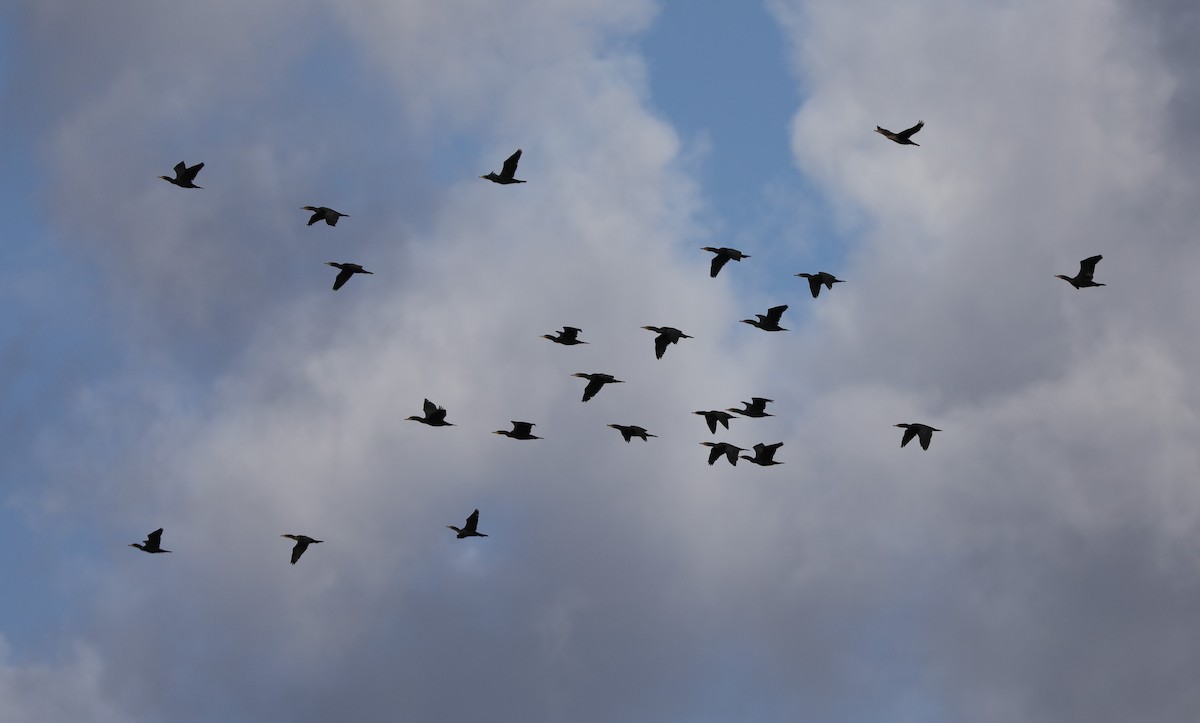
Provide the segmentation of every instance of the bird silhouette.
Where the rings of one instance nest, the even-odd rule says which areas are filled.
[[[723,454],[730,464],[736,466],[738,458],[738,452],[745,451],[744,449],[725,442],[700,442],[701,445],[710,447],[708,463],[711,467]]]
[[[890,131],[877,126],[875,132],[879,133],[898,144],[920,146],[911,140],[911,136],[920,131],[924,124],[923,120],[919,120],[916,125],[898,133],[894,133]]]
[[[367,271],[360,264],[352,263],[325,262],[328,265],[340,269],[339,273],[335,279],[333,290],[338,290],[355,274],[373,274],[373,272]]]
[[[170,553],[172,551],[161,548],[161,539],[163,532],[163,528],[160,528],[148,534],[144,543],[131,543],[129,546],[137,548],[148,553]]]
[[[843,282],[843,281],[826,272],[822,271],[816,274],[800,273],[795,276],[807,278],[812,296],[818,298],[822,284],[828,289],[832,289],[833,284]]]
[[[738,414],[747,417],[757,418],[773,416],[765,411],[766,404],[774,402],[772,400],[753,396],[750,402],[743,401],[744,409],[729,408],[725,411]]]
[[[931,442],[932,433],[936,431],[943,431],[925,424],[917,423],[903,423],[894,425],[905,429],[901,442],[901,449],[905,446],[915,437],[919,439],[920,446],[923,450],[927,450]]]
[[[557,332],[554,336],[547,334],[541,336],[558,344],[567,345],[585,344],[589,342],[582,341],[577,338],[582,329],[568,326],[564,326],[561,332]]]
[[[438,406],[429,400],[425,398],[423,407],[424,417],[412,416],[407,417],[406,420],[417,421],[430,426],[455,426],[445,420],[447,412],[443,407]]]
[[[767,315],[756,314],[757,320],[744,319],[742,322],[756,327],[762,330],[772,332],[784,331],[788,330],[779,325],[782,315],[788,307],[787,305],[781,305],[768,309]]]
[[[1056,275],[1056,277],[1065,280],[1077,289],[1088,287],[1094,287],[1105,286],[1106,284],[1098,283],[1094,282],[1093,277],[1096,265],[1104,257],[1101,255],[1097,255],[1084,259],[1080,263],[1080,269],[1075,277],[1068,277],[1064,275]]]
[[[305,535],[283,534],[282,536],[296,541],[291,554],[291,564],[295,565],[310,544],[316,544],[324,542]]]
[[[703,416],[711,433],[715,434],[717,431],[717,424],[720,423],[727,431],[729,428],[729,421],[733,416],[727,411],[713,410],[707,411],[695,411],[694,414]]]
[[[493,172],[479,177],[491,181],[495,183],[504,185],[526,182],[523,180],[519,180],[514,177],[522,153],[521,149],[519,149],[504,161],[500,175]]]
[[[750,256],[743,253],[736,249],[725,247],[703,247],[702,250],[716,254],[711,262],[710,271],[710,277],[715,278],[727,262],[731,260],[740,261],[745,258],[750,258]]]
[[[447,528],[451,529],[457,533],[457,539],[462,539],[473,536],[486,537],[489,535],[477,532],[477,528],[480,511],[477,509],[467,518],[463,528],[447,525]]]
[[[521,421],[510,421],[514,428],[511,430],[498,430],[492,433],[520,440],[524,440],[543,439],[540,437],[536,436],[531,433],[532,427],[537,425],[532,423]]]
[[[324,206],[318,207],[306,206],[301,209],[313,212],[307,224],[309,226],[319,221],[324,220],[328,226],[336,226],[340,217],[348,217],[348,215]]]
[[[194,184],[194,180],[197,175],[204,166],[204,163],[200,163],[188,168],[182,160],[174,167],[175,177],[161,176],[158,177],[180,187],[185,188],[202,188]]]
[[[753,449],[756,454],[752,457],[748,455],[742,455],[741,458],[758,465],[765,466],[777,465],[782,463],[774,460],[774,454],[783,445],[783,441],[775,444],[767,445],[762,443],[754,444]]]
[[[655,351],[657,359],[661,359],[663,356],[667,347],[671,344],[677,344],[680,339],[692,337],[673,327],[666,327],[644,326],[641,329],[654,331],[657,335],[655,339]]]
[[[645,428],[634,425],[609,424],[608,427],[618,430],[628,444],[634,436],[639,437],[644,441],[648,441],[648,437],[655,437],[658,435],[649,434]]]
[[[596,395],[605,384],[616,383],[623,383],[623,381],[616,379],[611,375],[604,373],[576,373],[571,376],[589,379],[589,382],[585,388],[582,398],[582,402],[587,402]]]

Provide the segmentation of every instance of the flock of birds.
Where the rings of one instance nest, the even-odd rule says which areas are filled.
[[[783,443],[756,444],[752,447],[753,455],[738,455],[749,450],[725,442],[700,442],[709,449],[708,464],[713,466],[722,456],[733,466],[741,459],[762,466],[783,464],[773,458]],[[774,416],[765,409],[773,400],[753,396],[741,409],[709,410],[693,412],[703,417],[711,433],[716,434],[719,426],[727,430],[735,415],[747,418],[760,418]],[[670,345],[693,337],[674,327],[643,326],[654,334],[655,358],[661,359]],[[1094,281],[1095,268],[1102,256],[1096,255],[1082,260],[1076,276],[1056,275],[1077,289],[1106,285]],[[901,423],[894,426],[904,429],[900,444],[902,448],[916,438],[923,450],[928,450],[934,432],[943,431],[924,423]],[[788,305],[779,305],[742,322],[767,332],[788,331],[779,324]],[[751,257],[737,249],[725,247],[702,247],[713,255],[709,276],[715,278],[729,261],[741,261]],[[518,150],[505,160],[499,173],[492,172],[479,177],[501,185],[526,183],[515,177],[522,150]],[[582,403],[591,400],[608,384],[624,383],[609,373],[580,373],[571,375],[588,380],[582,395]],[[410,416],[405,419],[433,427],[455,426],[446,420],[447,410],[425,398],[422,416]],[[203,188],[193,183],[205,164],[201,163],[188,167],[182,161],[174,167],[175,177],[159,177],[181,188]],[[823,270],[814,274],[802,273],[794,275],[807,279],[811,295],[817,299],[822,288],[829,290],[844,281]],[[339,270],[332,288],[337,291],[356,274],[373,274],[357,263],[325,262]],[[308,226],[322,221],[335,227],[339,219],[348,215],[324,206],[305,206],[301,210],[312,211]],[[534,423],[514,420],[510,430],[497,430],[493,433],[518,440],[537,440],[543,438],[532,434]],[[565,326],[559,331],[542,337],[560,345],[569,346],[589,343],[580,339],[581,328]],[[910,139],[925,125],[919,120],[914,126],[897,133],[878,126],[874,131],[898,144],[919,146]],[[447,525],[459,539],[488,536],[478,531],[479,513],[477,508],[467,518],[463,527]],[[636,437],[644,441],[657,436],[638,425],[609,424],[627,443]],[[129,545],[148,553],[170,553],[160,545],[164,529],[160,528],[148,534],[144,542]],[[323,542],[306,535],[282,534],[295,541],[290,560],[294,566],[310,545]]]

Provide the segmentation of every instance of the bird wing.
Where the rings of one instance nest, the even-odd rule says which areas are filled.
[[[512,421],[513,429],[513,433],[519,435],[530,435],[534,423],[530,423],[521,421]]]
[[[309,545],[308,541],[302,539],[298,539],[291,553],[291,564],[295,565]]]
[[[704,416],[706,420],[707,425],[711,433],[715,434],[717,430],[717,424],[718,418],[714,415],[706,414],[702,416]],[[727,427],[727,423],[726,421],[726,429]]]
[[[919,120],[917,124],[905,130],[895,134],[898,138],[907,139],[919,131],[920,131],[924,124],[923,120]]]
[[[930,444],[933,431],[934,431],[931,427],[923,426],[918,429],[918,437],[922,449],[927,450]]]
[[[660,333],[655,339],[655,346],[656,358],[661,359],[663,356],[667,347],[671,342],[669,335],[665,333]]]
[[[199,163],[191,167],[185,169],[185,181],[192,182],[200,171],[204,166],[204,163]]]
[[[910,426],[906,428],[902,438],[901,446],[902,448],[908,444],[917,434],[917,428]]]
[[[815,276],[809,276],[808,281],[813,298],[817,298],[819,295],[821,284],[820,279]]]
[[[429,418],[435,415],[438,411],[437,405],[428,399],[424,399],[423,407],[423,411],[426,417]]]
[[[710,270],[710,277],[715,278],[723,267],[729,260],[730,257],[719,252],[712,260]]]
[[[354,273],[354,271],[350,269],[342,269],[337,276],[333,286],[333,290],[338,290],[351,278]]]
[[[789,305],[781,305],[768,309],[767,320],[777,325],[781,319],[782,315],[787,309]]]
[[[317,209],[311,216],[306,225],[311,226],[322,218],[324,214],[323,210]]]
[[[709,466],[714,465],[716,460],[727,451],[722,444],[716,444],[711,446],[708,461]]]
[[[1102,255],[1096,255],[1083,260],[1080,263],[1080,268],[1079,277],[1090,279],[1093,277],[1096,265],[1103,258]]]
[[[561,340],[566,341],[573,341],[577,340],[577,336],[581,330],[573,327],[564,326],[562,331],[559,335]]]
[[[325,215],[325,220],[328,226],[336,226],[339,219],[343,214],[339,214],[336,212],[327,209]]]
[[[163,532],[163,528],[160,528],[147,535],[146,546],[156,548],[160,547],[161,543],[161,539]]]
[[[514,153],[504,162],[501,173],[502,177],[510,179],[514,178],[522,151],[519,149]]]
[[[180,161],[179,163],[175,165],[173,169],[175,173],[178,180],[183,180],[186,173],[187,169],[186,165],[184,161]]]
[[[595,379],[591,379],[585,388],[582,400],[585,402],[594,397],[603,386],[605,382],[603,380]]]
[[[742,450],[732,445],[726,444],[724,452],[728,460],[732,465],[736,466],[738,458],[737,452]]]
[[[477,508],[466,520],[465,525],[462,531],[464,533],[476,533],[479,517],[479,511]]]

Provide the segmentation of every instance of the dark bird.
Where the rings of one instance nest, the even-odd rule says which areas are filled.
[[[766,315],[756,314],[757,320],[744,319],[741,323],[746,323],[766,331],[775,332],[788,330],[778,325],[783,313],[788,308],[787,304],[769,308]]]
[[[188,168],[182,160],[174,167],[175,177],[161,176],[158,177],[180,187],[187,188],[202,188],[194,184],[194,180],[197,175],[204,166],[204,163],[200,163]]]
[[[477,528],[479,516],[479,511],[477,508],[466,520],[464,528],[460,528],[455,526],[450,525],[446,526],[457,533],[457,539],[461,539],[472,536],[487,537],[488,535],[478,532]]]
[[[514,428],[511,430],[497,430],[493,434],[500,434],[515,439],[524,440],[543,439],[540,437],[531,434],[532,427],[536,424],[522,421],[510,421]]]
[[[692,337],[673,327],[665,327],[643,326],[642,329],[652,331],[659,335],[655,339],[655,351],[657,359],[661,359],[669,344],[677,344],[680,339]]]
[[[927,425],[919,423],[902,424],[893,425],[905,429],[900,446],[903,448],[915,437],[919,438],[920,445],[924,451],[928,449],[931,441],[932,433],[936,431],[943,431]]]
[[[1077,289],[1085,287],[1094,287],[1105,286],[1105,284],[1093,282],[1093,276],[1097,263],[1103,258],[1102,255],[1097,255],[1084,259],[1080,263],[1080,269],[1078,273],[1074,278],[1063,275],[1056,275],[1056,278],[1064,279]]]
[[[738,458],[738,452],[745,451],[744,449],[725,442],[702,442],[699,444],[710,447],[708,463],[711,467],[723,454],[730,464],[736,466]]]
[[[341,269],[335,280],[332,290],[338,290],[355,274],[373,274],[373,272],[367,271],[360,264],[352,263],[325,262],[327,265]]]
[[[280,536],[295,540],[296,543],[292,550],[291,557],[291,564],[294,565],[298,561],[310,544],[319,543],[324,541],[314,539],[305,535],[284,534]]]
[[[765,411],[766,404],[774,402],[772,400],[753,396],[750,402],[743,401],[744,409],[729,408],[725,411],[739,414],[746,417],[758,418],[773,416]]]
[[[306,206],[301,209],[314,212],[306,225],[310,226],[319,221],[324,220],[330,226],[336,226],[339,218],[344,216],[348,217],[348,215],[324,206],[318,207]]]
[[[881,134],[898,144],[920,146],[911,140],[910,137],[920,131],[924,124],[923,120],[919,120],[914,126],[898,133],[894,133],[878,126],[874,131]]]
[[[504,185],[526,182],[523,180],[519,180],[514,177],[522,152],[519,148],[503,164],[500,174],[492,172],[486,175],[479,177],[491,181],[495,183]]]
[[[161,549],[161,539],[163,532],[163,528],[160,528],[148,534],[144,543],[131,543],[129,546],[137,548],[148,553],[169,553],[173,551]]]
[[[430,426],[455,426],[445,420],[447,412],[445,408],[436,405],[426,398],[423,407],[424,417],[412,416],[407,417],[406,420],[417,421]]]
[[[774,460],[774,453],[783,445],[783,441],[775,444],[767,445],[761,443],[755,444],[753,448],[755,455],[752,457],[748,455],[742,455],[741,458],[753,463],[763,466],[769,466],[783,463]]]
[[[795,276],[807,278],[811,293],[814,299],[818,297],[822,285],[831,290],[834,283],[840,283],[844,281],[836,278],[831,274],[821,271],[816,274],[800,273]]]
[[[564,345],[570,345],[585,344],[587,343],[576,338],[581,331],[579,328],[564,326],[563,329],[554,336],[548,334],[542,335],[542,338],[548,339],[556,343]]]
[[[750,258],[750,256],[742,253],[739,250],[725,247],[703,247],[703,250],[716,254],[712,260],[710,270],[710,277],[715,278],[726,263],[731,260],[740,261],[745,258]]]
[[[623,383],[623,381],[616,379],[611,375],[603,373],[576,373],[571,375],[575,377],[585,378],[589,380],[583,394],[582,401],[586,402],[596,395],[605,384],[614,383]]]
[[[708,427],[714,435],[717,431],[717,424],[720,423],[725,429],[729,430],[729,421],[733,417],[728,411],[714,410],[708,411],[695,411],[694,414],[704,416]]]
[[[632,425],[609,424],[608,427],[618,430],[628,444],[634,436],[641,438],[644,441],[648,441],[648,437],[655,437],[658,435],[650,434],[643,427]]]

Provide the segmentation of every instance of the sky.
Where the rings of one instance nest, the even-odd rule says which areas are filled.
[[[376,0],[86,4],[21,0],[0,7],[0,120],[5,152],[0,417],[0,721],[731,721],[1188,721],[1200,702],[1200,418],[1197,249],[1198,8],[1178,0],[997,0],[986,3],[770,0],[766,4],[635,0]],[[705,441],[782,444],[775,467],[708,465]],[[738,418],[714,436],[691,411],[734,407],[756,395],[774,400],[767,419]],[[710,279],[705,246],[734,246],[751,256]],[[1097,253],[1099,288],[1077,290],[1057,278]],[[179,161],[206,163],[193,191],[159,181]],[[939,427],[928,450],[899,446],[902,421]],[[656,361],[648,325],[677,327],[690,335]],[[768,334],[738,322],[782,303],[786,332]],[[521,186],[479,180],[519,147]],[[608,372],[623,380],[584,404],[579,372]],[[372,270],[334,293],[328,261],[352,261]],[[896,145],[871,131],[920,121],[919,147]],[[451,428],[407,422],[427,398],[447,408]],[[847,280],[814,299],[797,273],[821,270]],[[308,204],[349,213],[336,227],[306,225]],[[459,540],[448,530],[478,507],[483,538]],[[539,338],[569,324],[588,344],[564,348]],[[496,436],[512,419],[534,422],[535,442]],[[127,547],[160,526],[168,556]],[[321,539],[292,567],[287,532]],[[657,437],[625,443],[609,423],[642,425]]]

